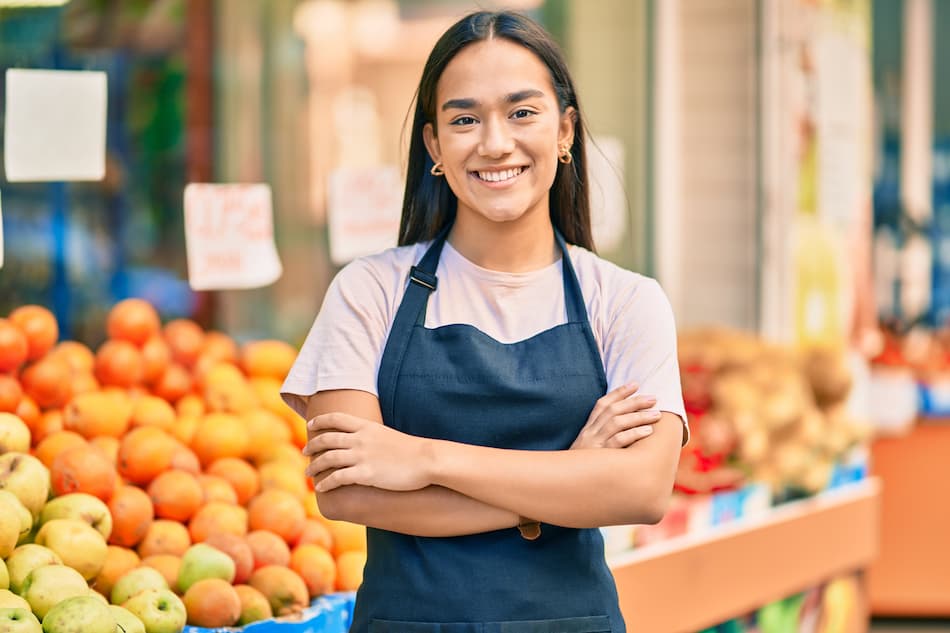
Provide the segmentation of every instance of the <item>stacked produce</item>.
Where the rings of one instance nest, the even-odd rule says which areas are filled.
[[[683,454],[677,479],[678,488],[688,492],[706,492],[737,487],[747,480],[768,483],[777,494],[792,489],[813,493],[826,488],[834,465],[854,446],[867,439],[868,426],[853,418],[846,405],[852,381],[845,354],[839,350],[816,348],[798,350],[767,343],[752,335],[724,329],[698,329],[683,333],[679,342],[680,365],[687,410],[694,436]]]
[[[115,632],[172,633],[189,624],[210,627],[238,625],[302,610],[316,596],[337,590],[353,590],[360,584],[365,556],[365,530],[360,526],[321,517],[305,469],[306,424],[279,398],[280,385],[296,354],[292,347],[279,341],[255,341],[240,347],[229,337],[180,318],[162,326],[154,308],[142,300],[130,299],[113,306],[106,323],[107,340],[94,352],[76,341],[58,342],[58,326],[50,311],[38,306],[21,306],[0,323],[0,632],[68,631]]]

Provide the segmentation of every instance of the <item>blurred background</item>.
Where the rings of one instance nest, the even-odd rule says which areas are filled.
[[[108,77],[106,178],[96,182],[11,183],[0,178],[5,256],[0,274],[0,314],[30,302],[48,306],[59,320],[61,336],[96,346],[104,340],[103,321],[111,304],[130,296],[147,298],[165,319],[187,317],[242,341],[270,337],[301,344],[334,274],[353,257],[395,244],[410,104],[426,56],[444,28],[472,9],[512,8],[534,17],[552,33],[566,52],[590,131],[595,239],[601,256],[659,280],[671,299],[682,336],[680,354],[694,437],[678,486],[683,500],[660,530],[610,533],[627,617],[644,617],[639,630],[867,631],[872,614],[879,630],[925,627],[950,631],[950,508],[944,455],[950,444],[950,231],[950,4],[942,0],[76,0],[58,2],[0,1],[0,67],[103,71]],[[183,190],[187,183],[269,183],[273,193],[275,239],[284,270],[277,283],[255,290],[199,292],[190,289],[184,253]],[[761,523],[733,550],[704,549],[696,542],[666,561],[643,553],[652,542],[680,537],[749,513]],[[804,499],[793,517],[752,511]],[[792,556],[763,570],[747,564],[783,549]],[[783,417],[767,397],[778,392],[791,402]],[[849,489],[826,503],[818,498],[838,485]],[[725,479],[692,478],[713,471]],[[722,464],[742,471],[732,479]]]

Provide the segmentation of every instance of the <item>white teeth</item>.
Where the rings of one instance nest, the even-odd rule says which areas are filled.
[[[519,167],[503,171],[481,171],[477,172],[479,178],[486,181],[495,182],[505,181],[521,174],[524,168]]]

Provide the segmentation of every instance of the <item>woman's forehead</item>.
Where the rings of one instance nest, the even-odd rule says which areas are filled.
[[[441,109],[447,100],[472,99],[480,103],[505,102],[511,95],[534,91],[553,98],[553,86],[550,70],[535,53],[521,45],[504,39],[497,38],[472,44],[461,50],[447,65],[438,81],[436,92],[437,101],[436,108]]]

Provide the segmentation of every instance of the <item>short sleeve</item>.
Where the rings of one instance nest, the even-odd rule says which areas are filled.
[[[331,282],[320,310],[281,389],[281,395],[285,402],[304,418],[309,397],[320,391],[336,389],[352,389],[365,391],[377,395],[376,376],[389,324],[386,289],[370,264],[363,260],[355,260],[342,269]]]
[[[639,385],[638,393],[655,396],[658,410],[674,413],[682,419],[684,426],[683,444],[689,440],[689,429],[683,400],[677,354],[677,341],[675,321],[669,300],[658,283],[653,279],[625,271],[624,279],[630,282],[614,290],[607,301],[607,328],[604,341],[604,362],[608,380],[608,391],[632,381]]]

